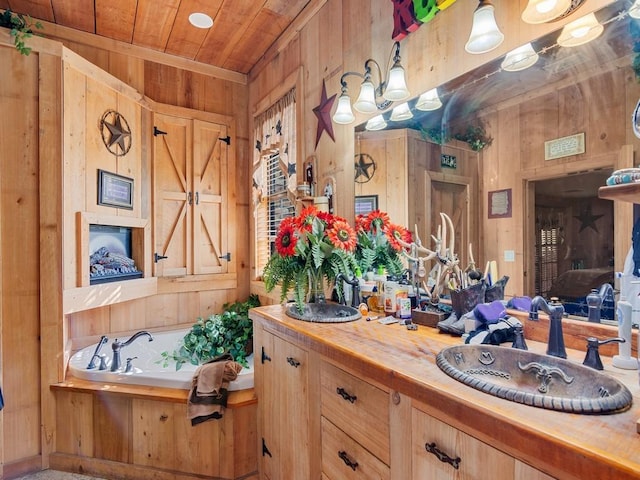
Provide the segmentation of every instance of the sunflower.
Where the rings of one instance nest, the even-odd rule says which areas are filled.
[[[412,243],[412,238],[411,234],[405,227],[398,225],[390,223],[385,229],[385,233],[387,237],[389,243],[394,250],[398,252],[402,251],[402,247],[398,240],[401,240],[407,243]]]
[[[327,235],[332,244],[336,247],[352,253],[356,246],[356,234],[354,229],[343,219],[338,219],[333,222],[332,228],[328,230]]]
[[[377,231],[382,231],[390,224],[390,219],[387,213],[379,210],[372,210],[367,216],[364,221],[364,226],[365,230],[369,231],[379,230]]]
[[[297,225],[301,232],[311,232],[313,228],[313,224],[315,219],[319,217],[319,212],[315,206],[311,205],[304,208],[297,219]]]
[[[289,217],[282,220],[278,232],[275,242],[277,253],[283,256],[293,256],[295,252],[295,248],[297,243],[297,237],[295,234],[295,222],[293,217]]]

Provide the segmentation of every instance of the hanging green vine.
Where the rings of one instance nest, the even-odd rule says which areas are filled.
[[[40,22],[33,22],[31,17],[13,13],[9,8],[0,14],[0,27],[4,27],[10,29],[10,33],[14,40],[14,45],[19,52],[24,55],[29,55],[32,49],[26,46],[26,40],[33,36],[33,29],[42,29],[43,27]]]
[[[487,135],[483,125],[476,126],[470,125],[465,129],[467,130],[456,132],[451,136],[447,128],[435,128],[425,129],[424,127],[420,127],[421,136],[425,139],[437,144],[441,145],[445,144],[453,138],[467,143],[473,151],[480,151],[492,143],[493,138],[488,136]]]

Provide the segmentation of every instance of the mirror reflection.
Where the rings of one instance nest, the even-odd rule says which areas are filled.
[[[633,156],[635,142],[629,117],[640,95],[634,73],[633,31],[640,21],[628,16],[631,1],[613,3],[592,15],[602,27],[602,33],[588,43],[567,47],[560,45],[564,34],[560,30],[540,38],[516,52],[486,64],[401,105],[395,105],[355,129],[355,176],[356,214],[377,208],[388,212],[393,222],[406,225],[427,243],[439,224],[439,211],[451,216],[456,232],[456,251],[464,267],[472,256],[481,268],[488,260],[515,261],[520,275],[510,293],[561,298],[571,316],[586,316],[586,294],[605,283],[614,284],[614,271],[623,263],[614,256],[614,202],[598,198],[598,189],[622,162],[624,154]],[[490,221],[501,218],[510,219],[501,223],[514,238],[522,239],[523,251],[519,247],[500,248],[509,244]],[[612,297],[603,304],[602,319],[614,319]],[[497,202],[505,191],[510,195],[508,208]],[[630,150],[621,147],[632,143]]]

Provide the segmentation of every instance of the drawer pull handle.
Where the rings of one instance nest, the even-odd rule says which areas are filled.
[[[338,394],[344,399],[354,404],[357,399],[357,396],[353,395],[351,395],[345,391],[345,389],[339,386],[336,390],[337,394]]]
[[[345,451],[338,451],[338,456],[342,459],[344,463],[348,466],[354,471],[355,471],[358,466],[357,462],[350,459]]]
[[[287,362],[292,366],[296,368],[299,366],[300,366],[300,362],[296,360],[292,357],[287,357]]]
[[[438,448],[435,442],[425,444],[425,449],[430,453],[434,454],[441,462],[445,463],[449,463],[454,469],[459,469],[459,465],[461,460],[459,457],[453,458],[449,456]]]

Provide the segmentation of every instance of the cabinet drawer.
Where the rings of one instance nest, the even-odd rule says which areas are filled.
[[[412,460],[413,478],[443,478],[473,480],[484,480],[490,478],[498,478],[502,480],[510,480],[514,479],[515,460],[508,455],[426,414],[415,407],[412,411]]]
[[[390,478],[390,471],[388,466],[369,452],[353,439],[347,435],[327,419],[322,417],[321,423],[322,431],[322,466],[323,474],[331,480],[350,479],[359,479],[386,480]]]
[[[321,362],[321,413],[342,430],[385,463],[389,465],[389,394],[382,390],[326,362]]]

